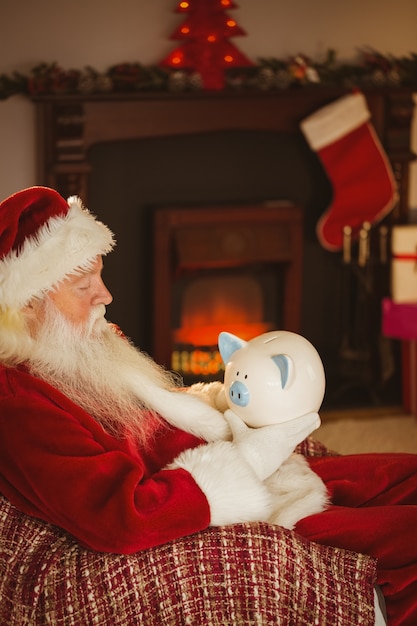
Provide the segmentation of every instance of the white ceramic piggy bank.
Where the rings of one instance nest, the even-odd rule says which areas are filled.
[[[245,341],[227,332],[219,333],[219,350],[225,365],[224,389],[228,405],[247,425],[254,428],[284,422],[311,412],[318,412],[324,397],[325,387],[325,375],[323,365],[318,353],[311,343],[298,334],[281,330],[266,333],[249,341]]]

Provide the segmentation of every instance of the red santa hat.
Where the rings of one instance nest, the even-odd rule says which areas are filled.
[[[87,269],[98,255],[104,255],[111,251],[115,243],[112,232],[92,215],[82,204],[78,197],[70,197],[67,202],[57,191],[46,187],[36,186],[15,193],[0,203],[0,308],[20,309],[34,297],[41,296],[70,274],[76,271]]]

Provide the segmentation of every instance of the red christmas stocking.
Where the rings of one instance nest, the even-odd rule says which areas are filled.
[[[301,129],[312,150],[318,154],[333,187],[333,199],[331,205],[317,222],[317,236],[323,247],[331,251],[340,250],[343,246],[343,227],[349,225],[352,229],[352,239],[356,238],[364,222],[372,224],[379,221],[392,210],[397,199],[396,187],[392,171],[387,157],[372,125],[369,121],[370,116],[365,97],[359,92],[342,97],[319,110],[301,122]]]

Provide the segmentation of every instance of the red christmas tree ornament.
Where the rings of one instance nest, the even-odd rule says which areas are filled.
[[[224,72],[228,67],[238,67],[253,66],[252,62],[230,42],[228,38],[245,35],[245,31],[226,13],[226,9],[234,9],[238,6],[230,0],[183,0],[177,5],[176,12],[188,14],[188,18],[171,34],[171,39],[184,42],[159,63],[163,67],[197,71],[200,75],[205,89],[219,90],[223,88],[225,83]]]

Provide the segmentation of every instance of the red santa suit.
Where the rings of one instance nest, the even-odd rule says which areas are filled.
[[[83,410],[48,384],[30,375],[22,369],[0,367],[0,491],[23,512],[60,526],[76,537],[81,544],[96,550],[123,553],[132,553],[206,528],[210,522],[210,511],[207,499],[190,474],[183,469],[163,469],[185,448],[194,448],[202,443],[200,439],[166,424],[160,425],[154,433],[151,447],[140,450],[125,440],[119,440],[105,432],[102,427]]]
[[[137,381],[140,391],[135,394],[165,419],[164,425],[158,425],[146,450],[110,436],[92,417],[51,386],[29,375],[23,367],[10,367],[25,360],[17,347],[20,341],[25,352],[25,340],[21,333],[24,311],[33,311],[33,303],[52,291],[67,278],[92,271],[97,260],[111,251],[114,245],[113,233],[83,206],[80,198],[72,197],[66,200],[53,189],[36,186],[16,193],[0,203],[0,392],[0,491],[22,511],[56,524],[71,533],[84,545],[97,550],[129,553],[169,541],[213,525],[264,519],[270,508],[270,493],[230,441],[224,441],[229,430],[221,413],[200,399],[159,385],[138,370]],[[93,291],[92,302],[105,306],[101,291],[97,302],[97,293]],[[193,429],[196,414],[201,422]]]
[[[382,453],[327,457],[309,459],[310,466],[320,476],[327,486],[332,503],[326,511],[303,519],[297,523],[295,530],[312,541],[370,555],[378,559],[377,582],[385,597],[389,626],[416,626],[417,619],[417,454],[393,454]]]

